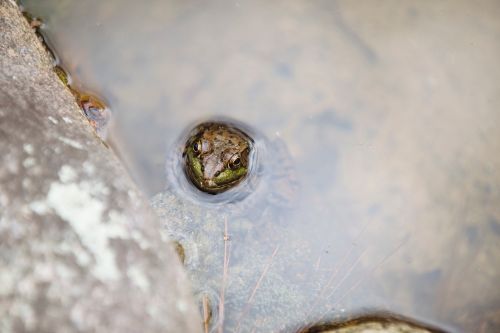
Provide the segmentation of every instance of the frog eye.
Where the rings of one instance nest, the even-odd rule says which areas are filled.
[[[236,154],[232,156],[229,162],[229,165],[232,170],[237,169],[241,164],[241,160],[238,154]]]
[[[201,151],[202,145],[200,140],[196,141],[193,145],[193,151],[197,154],[199,154]]]

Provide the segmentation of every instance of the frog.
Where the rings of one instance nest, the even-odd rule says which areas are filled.
[[[186,143],[183,154],[185,174],[193,184],[201,191],[212,194],[217,194],[232,188],[241,182],[247,176],[250,162],[249,158],[253,152],[253,141],[246,133],[239,129],[222,122],[205,122],[195,127],[190,135]]]
[[[206,332],[211,332],[222,328],[226,331],[249,331],[250,326],[261,331],[275,331],[286,327],[277,325],[276,317],[283,308],[273,306],[276,312],[270,311],[269,302],[279,301],[287,306],[287,316],[299,316],[302,310],[301,306],[309,297],[296,281],[297,275],[285,267],[291,262],[309,263],[310,261],[297,259],[307,256],[307,244],[290,240],[300,240],[287,227],[288,216],[293,213],[299,197],[300,182],[296,179],[292,156],[285,143],[278,136],[270,138],[243,123],[228,118],[216,118],[200,122],[182,132],[179,138],[168,151],[166,162],[166,185],[164,190],[151,198],[150,203],[161,222],[161,232],[172,241],[177,250],[190,279],[194,293],[198,301]],[[262,286],[263,281],[272,281],[271,285]],[[256,318],[260,318],[258,326],[253,326]]]

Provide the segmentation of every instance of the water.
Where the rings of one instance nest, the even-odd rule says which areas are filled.
[[[299,188],[293,211],[271,210],[272,215],[287,222],[269,229],[283,232],[278,250],[271,244],[243,239],[239,249],[256,247],[255,276],[239,289],[228,289],[226,295],[252,302],[248,306],[226,299],[225,325],[250,332],[261,323],[253,319],[259,311],[272,313],[275,328],[293,329],[322,318],[328,320],[372,311],[390,311],[454,331],[474,331],[497,332],[500,328],[500,204],[500,68],[497,64],[500,53],[500,4],[496,1],[384,2],[315,1],[149,1],[147,6],[135,1],[34,1],[23,1],[30,12],[43,17],[48,26],[44,29],[66,69],[73,75],[75,86],[101,94],[114,111],[111,138],[134,178],[150,197],[167,187],[165,162],[173,144],[192,123],[214,116],[227,116],[246,123],[272,141],[278,139],[287,145]],[[294,296],[287,303],[266,301],[265,297],[288,271],[293,277],[285,284]],[[238,270],[237,261],[230,261],[228,279]],[[234,253],[239,233],[231,235]],[[222,277],[221,259],[217,277]],[[279,157],[273,167],[280,169]],[[223,250],[223,240],[216,249]]]

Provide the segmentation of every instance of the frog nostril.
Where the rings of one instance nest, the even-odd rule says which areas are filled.
[[[217,171],[214,175],[216,177],[218,177],[220,175],[221,171]]]

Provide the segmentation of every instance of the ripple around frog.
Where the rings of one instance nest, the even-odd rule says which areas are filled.
[[[177,196],[208,209],[217,211],[226,216],[232,216],[236,214],[249,214],[260,202],[268,200],[272,205],[286,206],[290,204],[290,198],[281,197],[273,191],[272,184],[278,179],[292,175],[290,164],[286,163],[280,164],[275,161],[286,162],[290,159],[284,143],[277,139],[270,141],[261,133],[245,124],[235,120],[223,117],[216,117],[209,120],[211,122],[220,122],[239,129],[248,135],[252,140],[248,168],[248,173],[245,179],[234,187],[224,192],[215,195],[203,192],[195,187],[187,178],[184,172],[179,171],[184,169],[182,155],[186,141],[192,135],[197,126],[188,126],[189,130],[183,132],[179,139],[170,150],[166,162],[167,190],[174,192]],[[294,179],[290,178],[289,186],[295,189],[297,185]]]

